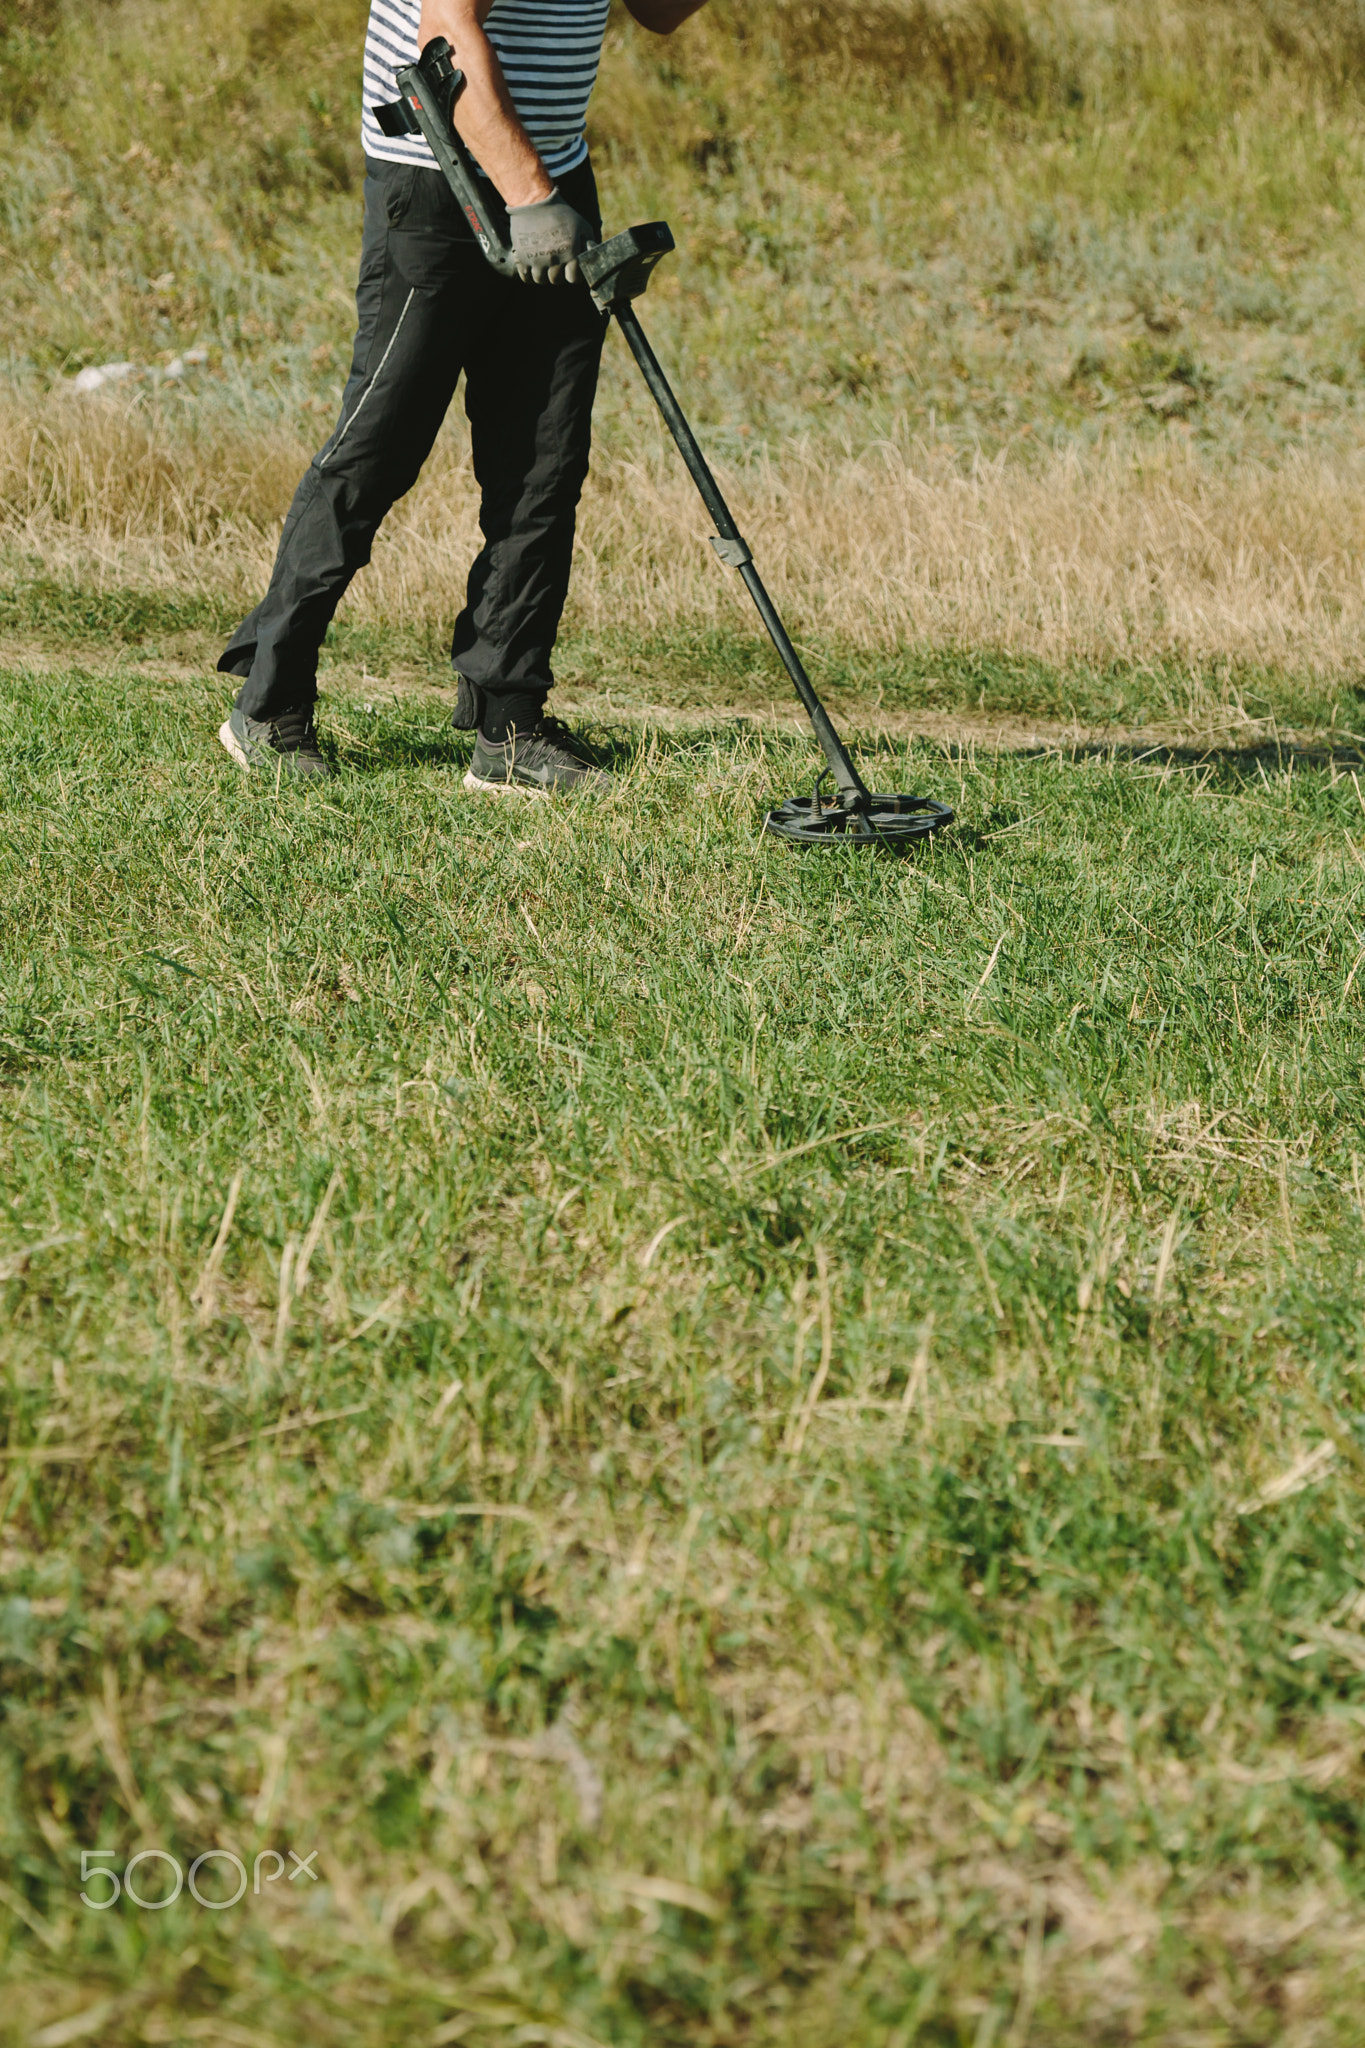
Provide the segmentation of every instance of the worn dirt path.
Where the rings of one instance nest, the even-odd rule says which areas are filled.
[[[1235,757],[1248,764],[1324,766],[1359,775],[1365,768],[1365,734],[1339,727],[1288,728],[1271,719],[1252,719],[1229,704],[1208,717],[1136,727],[1011,714],[929,709],[886,710],[830,692],[825,700],[839,727],[861,747],[920,739],[952,752],[971,749],[1011,753],[1108,754],[1187,766]],[[615,690],[595,690],[564,682],[554,693],[558,714],[605,726],[653,725],[664,731],[713,729],[734,725],[792,734],[809,731],[798,703],[774,699],[680,707]],[[68,646],[0,639],[0,666],[40,672],[117,670],[152,681],[205,685],[217,683],[210,660],[181,645],[171,655],[147,658],[119,649],[111,659],[85,641]],[[332,662],[322,673],[323,696],[346,702],[421,697],[443,706],[453,702],[453,688],[435,682],[429,668],[397,664],[381,678],[357,662]]]

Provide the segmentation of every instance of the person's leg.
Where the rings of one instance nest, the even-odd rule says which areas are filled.
[[[495,278],[483,324],[467,339],[465,403],[471,426],[473,464],[482,495],[480,520],[485,543],[470,572],[465,605],[454,628],[451,664],[476,694],[482,732],[501,741],[508,721],[522,728],[541,711],[553,680],[551,657],[568,588],[577,506],[589,461],[591,421],[605,322],[584,287],[535,286]],[[599,219],[591,171],[586,165],[560,182],[566,196],[588,219]]]
[[[452,221],[453,201],[436,173],[377,163],[366,180],[365,227],[357,302],[359,319],[352,364],[337,427],[298,487],[285,523],[267,595],[233,635],[218,667],[244,678],[236,708],[252,721],[269,721],[313,704],[318,650],[340,599],[356,571],[368,561],[375,533],[394,501],[411,488],[440,428],[462,366],[462,345],[491,276],[462,222]]]

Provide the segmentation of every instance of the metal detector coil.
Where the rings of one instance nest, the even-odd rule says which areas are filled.
[[[809,678],[757,570],[709,466],[635,314],[633,300],[644,292],[657,262],[676,245],[666,222],[640,224],[582,252],[578,266],[597,306],[617,322],[718,532],[710,540],[722,562],[737,570],[808,715],[828,765],[810,797],[791,797],[766,813],[765,830],[798,844],[832,843],[901,849],[954,821],[954,811],[932,799],[906,794],[873,793],[863,783]],[[492,267],[505,277],[515,277],[511,248],[502,231],[505,212],[490,200],[491,188],[480,178],[453,122],[453,107],[465,83],[447,39],[438,36],[426,44],[417,63],[396,68],[401,100],[373,111],[386,134],[422,133]],[[832,774],[838,793],[825,800],[820,785]]]
[[[768,832],[803,845],[831,842],[877,844],[899,849],[953,822],[954,811],[936,800],[912,795],[869,793],[866,807],[823,796],[821,786],[827,777],[820,776],[811,797],[791,797],[768,812],[763,823]]]

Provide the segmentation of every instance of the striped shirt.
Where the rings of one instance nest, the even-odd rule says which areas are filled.
[[[558,178],[586,159],[585,119],[588,102],[596,78],[610,0],[495,0],[483,26],[500,62],[515,109],[551,177]],[[371,113],[373,105],[395,99],[395,67],[417,60],[421,0],[371,0],[363,63],[362,143],[367,156],[433,168],[431,154],[422,136],[385,137]]]

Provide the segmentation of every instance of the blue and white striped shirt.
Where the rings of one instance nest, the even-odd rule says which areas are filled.
[[[610,0],[495,0],[483,26],[499,58],[515,109],[552,179],[563,175],[586,159],[585,120],[588,101],[596,78]],[[432,167],[431,154],[422,136],[385,137],[372,114],[372,106],[395,98],[395,67],[417,60],[421,0],[371,0],[363,64],[362,143],[367,156]]]

